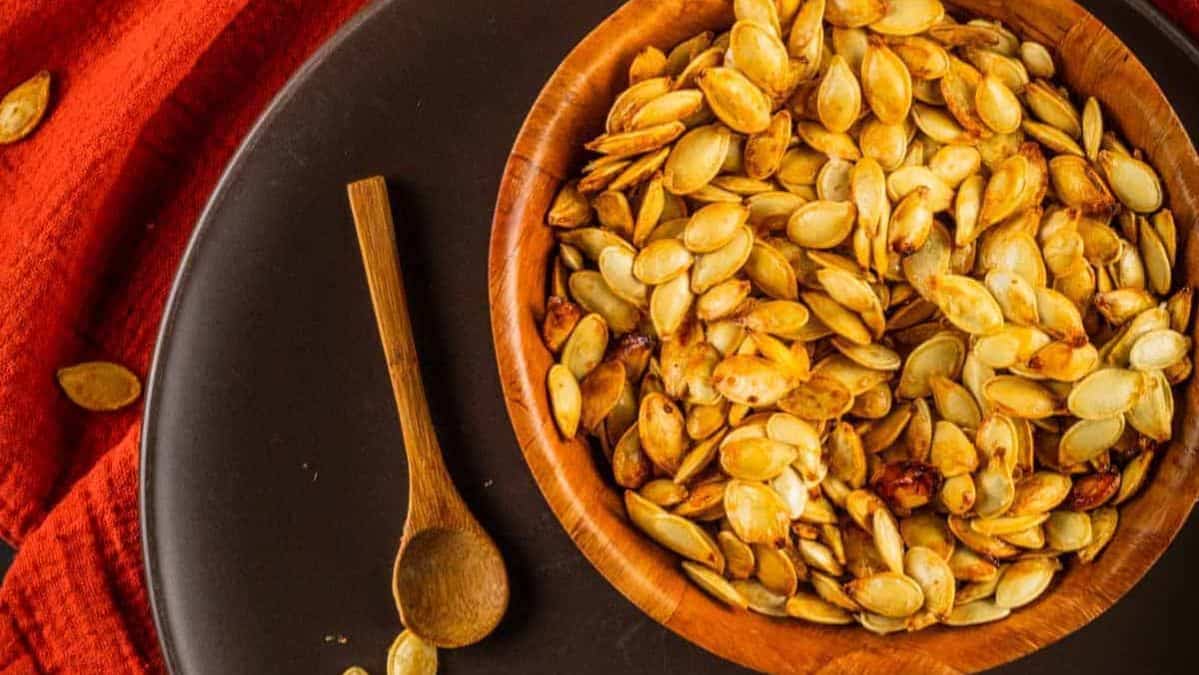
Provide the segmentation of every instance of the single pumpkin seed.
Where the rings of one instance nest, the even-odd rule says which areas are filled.
[[[789,56],[777,30],[769,25],[749,20],[738,20],[731,29],[727,57],[735,67],[763,92],[781,95],[787,92],[789,78]]]
[[[693,193],[709,183],[719,173],[730,146],[730,134],[718,125],[700,126],[688,132],[674,145],[666,161],[663,176],[665,189],[674,194],[683,195]]]
[[[959,627],[970,626],[993,622],[1006,618],[1012,611],[1008,608],[999,606],[990,600],[983,599],[956,606],[944,620],[945,625]]]
[[[388,675],[436,675],[438,668],[438,652],[436,646],[423,640],[419,636],[405,629],[397,637],[388,650],[386,670]]]
[[[1062,407],[1062,402],[1054,392],[1041,384],[1022,377],[1011,375],[1002,375],[991,378],[983,386],[983,396],[995,410],[1012,417],[1027,419],[1043,419],[1059,413]]]
[[[676,121],[635,130],[604,134],[585,145],[588,150],[613,157],[629,157],[658,149],[667,145],[680,137],[687,128],[682,122]]]
[[[853,618],[845,608],[836,605],[819,596],[804,592],[800,592],[788,598],[786,605],[786,613],[793,617],[814,623],[826,625],[845,625],[853,622]]]
[[[1044,525],[1047,542],[1052,549],[1062,552],[1071,552],[1080,550],[1090,544],[1092,537],[1091,520],[1088,514],[1072,511],[1057,510],[1051,513]]]
[[[710,289],[698,298],[696,305],[696,316],[703,321],[713,321],[727,316],[733,313],[748,296],[751,290],[751,285],[747,280],[731,279]]]
[[[862,86],[866,100],[878,120],[885,124],[898,124],[904,121],[909,113],[912,101],[912,87],[910,74],[903,60],[885,44],[883,40],[877,36],[872,36],[868,42],[861,65]]]
[[[1043,44],[1033,41],[1025,41],[1020,44],[1020,57],[1031,76],[1046,79],[1054,78],[1055,72],[1054,60],[1048,49]]]
[[[777,544],[785,541],[790,520],[787,505],[778,494],[762,483],[742,481],[734,479],[729,481],[725,488],[724,497],[724,509],[730,526],[739,539],[750,544]]]
[[[625,248],[620,246],[610,246],[601,253],[598,263],[599,270],[609,289],[620,298],[642,309],[648,306],[649,298],[649,287],[634,275],[634,254]]]
[[[581,401],[581,423],[586,430],[595,433],[603,421],[616,406],[623,396],[627,381],[624,365],[619,361],[606,361],[590,371],[579,385]],[[560,392],[566,396],[565,404],[569,404],[570,392]],[[554,383],[568,390],[570,384]],[[563,409],[569,414],[569,408]]]
[[[1148,438],[1161,442],[1171,439],[1174,414],[1174,402],[1170,383],[1163,372],[1157,371],[1150,371],[1142,374],[1143,382],[1142,392],[1132,407],[1126,414],[1127,423]]]
[[[857,213],[853,202],[813,201],[802,206],[792,214],[787,226],[788,238],[802,247],[823,249],[832,248],[842,243],[852,230]]]
[[[1090,512],[1092,535],[1092,542],[1077,552],[1078,560],[1085,564],[1093,561],[1106,546],[1114,536],[1118,525],[1118,510],[1114,507],[1109,506],[1100,508]]]
[[[744,438],[721,446],[720,453],[721,466],[727,474],[737,479],[766,481],[775,478],[797,458],[798,452],[794,446],[766,438]]]
[[[626,511],[634,525],[659,544],[683,557],[701,564],[719,573],[724,570],[724,558],[714,540],[701,528],[691,521],[668,512],[631,490],[625,492],[625,501]]]
[[[725,67],[712,67],[704,70],[696,77],[696,83],[703,92],[708,105],[719,119],[731,128],[741,133],[750,134],[762,132],[770,126],[771,104],[765,93],[739,71]]]
[[[666,337],[676,332],[688,314],[695,297],[690,287],[691,283],[688,275],[683,274],[655,287],[650,296],[649,313],[654,329],[659,336]]]
[[[860,84],[845,58],[835,54],[830,61],[816,95],[817,116],[825,128],[834,133],[842,133],[847,131],[857,119],[861,111],[862,93]]]
[[[607,326],[617,333],[629,333],[636,329],[640,319],[640,313],[635,306],[629,303],[613,292],[598,271],[584,270],[571,275],[569,281],[571,295],[583,308],[600,316]]]
[[[140,396],[142,387],[139,378],[126,367],[115,363],[103,361],[91,361],[61,368],[56,373],[57,381],[69,399],[78,406],[87,410],[103,412],[119,410],[132,403]]]
[[[819,123],[805,120],[799,120],[796,125],[796,131],[803,142],[818,152],[829,157],[855,161],[861,157],[861,153],[852,137],[846,133],[831,131]]]
[[[886,35],[905,36],[915,35],[924,32],[941,21],[945,14],[945,10],[940,0],[890,0],[886,5],[886,13],[879,19],[870,24],[870,28],[876,32]]]
[[[966,354],[966,343],[955,333],[943,332],[934,336],[920,345],[910,353],[902,370],[895,394],[902,398],[921,398],[931,395],[930,379],[937,376],[956,378],[961,370]]]
[[[847,593],[864,609],[879,615],[892,618],[902,618],[912,615],[923,606],[924,600],[923,592],[917,582],[903,574],[892,572],[882,572],[867,577],[850,581],[846,586]]]
[[[1160,180],[1157,174],[1148,164],[1130,156],[1108,151],[1100,151],[1097,156],[1097,161],[1116,197],[1133,211],[1148,213],[1156,211],[1162,206],[1163,192]]]
[[[744,356],[736,355],[724,359],[717,365],[712,377],[714,385],[723,396],[733,402],[751,406],[768,406],[778,401],[796,386],[797,382],[778,371],[770,361],[756,356]]]
[[[697,255],[690,275],[692,292],[700,294],[731,278],[744,266],[752,251],[754,236],[748,227],[743,226],[729,243],[712,252]]]
[[[1144,265],[1149,287],[1156,293],[1160,295],[1169,294],[1172,284],[1171,256],[1155,229],[1145,219],[1139,219],[1140,225],[1138,239],[1139,249]]]
[[[773,592],[786,596],[794,595],[799,580],[795,563],[787,551],[771,545],[755,544],[753,548],[755,552],[756,565],[755,574],[764,587]]]
[[[854,343],[861,345],[871,344],[871,333],[862,321],[859,316],[835,301],[825,293],[811,291],[800,294],[802,300],[819,320],[834,332]]]
[[[1071,154],[1057,156],[1049,161],[1049,172],[1054,190],[1059,198],[1069,207],[1080,209],[1084,213],[1094,215],[1110,215],[1115,205],[1115,200],[1102,178],[1090,165],[1085,158]],[[1026,122],[1025,129],[1030,126]]]
[[[743,609],[748,608],[748,603],[742,594],[723,577],[705,566],[689,561],[683,561],[681,565],[684,572],[696,585],[718,600],[732,607]]]
[[[731,531],[723,530],[717,534],[716,539],[726,561],[726,573],[735,580],[748,579],[756,567],[756,562],[752,547],[738,539]]]
[[[1129,363],[1132,368],[1138,370],[1163,370],[1185,358],[1190,350],[1189,340],[1181,334],[1169,329],[1162,329],[1149,332],[1137,338],[1129,353]]]
[[[9,91],[0,101],[0,144],[9,144],[14,143],[26,137],[34,131],[44,117],[49,103],[51,83],[51,74],[43,70]]]
[[[744,166],[747,177],[758,179],[767,179],[779,169],[792,135],[792,118],[788,111],[779,111],[773,116],[767,129],[748,138],[744,148]]]
[[[1023,121],[1023,112],[1019,101],[1009,87],[998,78],[992,75],[985,75],[976,89],[974,103],[979,117],[992,131],[1002,134],[1010,134],[1020,129]]]
[[[1067,407],[1073,415],[1085,420],[1097,420],[1119,415],[1131,409],[1142,392],[1143,388],[1142,377],[1135,371],[1116,368],[1107,368],[1095,372],[1075,384],[1067,399]]]
[[[1087,158],[1093,161],[1097,161],[1104,131],[1104,124],[1101,107],[1095,97],[1088,97],[1083,109],[1081,120],[1081,130],[1084,149]]]
[[[918,546],[907,550],[904,559],[904,573],[918,583],[924,596],[924,608],[939,618],[944,618],[952,611],[954,604],[956,582],[945,557],[933,549]]]

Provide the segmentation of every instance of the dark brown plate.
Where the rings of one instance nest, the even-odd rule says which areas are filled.
[[[541,86],[568,51],[620,3],[608,0],[425,3],[393,0],[360,17],[298,74],[235,159],[205,215],[180,274],[166,320],[147,401],[143,464],[143,513],[148,575],[161,637],[174,673],[335,674],[354,662],[382,675],[384,651],[399,628],[388,588],[391,562],[403,522],[406,499],[403,452],[344,195],[344,182],[382,171],[392,183],[408,285],[432,406],[455,480],[506,555],[513,583],[512,609],[496,635],[474,648],[443,654],[444,673],[696,673],[741,672],[663,629],[618,594],[583,558],[545,504],[516,445],[502,399],[491,346],[487,301],[488,227],[503,166],[517,129]],[[1183,662],[1199,597],[1185,554],[1199,550],[1199,533],[1192,527],[1143,581],[1109,613],[1061,643],[1012,665],[1010,673],[1170,672],[1171,648]],[[1191,96],[1197,60],[1186,40],[1157,26],[1140,6],[1109,0],[1088,4],[1131,45],[1175,97],[1180,115],[1199,130],[1199,102]],[[325,635],[346,635],[348,644],[325,643]]]

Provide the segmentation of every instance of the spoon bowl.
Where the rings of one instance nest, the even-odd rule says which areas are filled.
[[[403,622],[409,629],[440,647],[457,647],[477,642],[492,631],[505,613],[508,597],[507,583],[497,584],[494,580],[506,577],[503,560],[491,539],[472,530],[462,530],[434,528],[421,531],[406,539],[396,560],[393,577],[393,594]]]

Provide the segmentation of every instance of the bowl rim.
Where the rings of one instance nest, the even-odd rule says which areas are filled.
[[[731,612],[691,586],[679,572],[676,557],[661,550],[628,524],[615,489],[592,465],[580,470],[588,451],[578,439],[563,441],[554,429],[544,391],[544,375],[552,358],[541,342],[534,316],[538,310],[527,301],[529,264],[543,272],[533,284],[544,288],[545,260],[529,262],[521,258],[532,238],[549,236],[543,220],[546,203],[531,203],[529,196],[551,190],[565,178],[541,150],[549,137],[570,136],[577,121],[569,108],[585,81],[596,74],[598,57],[610,48],[611,33],[667,17],[680,21],[684,11],[700,13],[716,0],[632,0],[616,10],[581,40],[556,69],[539,94],[517,136],[500,184],[489,252],[489,295],[493,336],[505,402],[522,453],[552,511],[591,564],[620,592],[655,620],[691,642],[740,665],[774,673],[907,665],[932,673],[993,668],[1055,642],[1097,618],[1137,583],[1171,543],[1199,497],[1199,460],[1191,449],[1199,446],[1199,425],[1190,425],[1175,437],[1156,464],[1174,468],[1167,481],[1158,469],[1137,499],[1121,508],[1122,515],[1131,511],[1138,518],[1136,527],[1122,527],[1106,552],[1112,567],[1073,565],[1044,597],[1002,621],[975,627],[946,629],[939,627],[881,638],[858,628],[824,627],[795,622],[778,622],[749,612]],[[1098,31],[1115,42],[1117,52],[1149,87],[1147,95],[1165,108],[1167,125],[1186,139],[1180,172],[1199,171],[1199,159],[1185,129],[1154,78],[1130,49],[1095,17],[1071,0],[1036,0],[1028,5],[1053,4],[1070,22],[1068,31]],[[1191,240],[1185,250],[1180,247],[1176,269],[1186,268],[1192,285],[1199,255]],[[983,5],[996,10],[992,17],[1007,18],[1009,10],[994,0],[947,0],[946,6]],[[1186,411],[1196,410],[1198,383],[1192,378],[1185,392]],[[746,640],[727,640],[726,636],[731,628],[745,629]],[[1165,151],[1159,136],[1149,154]],[[1150,510],[1146,494],[1153,493],[1160,500]],[[1170,189],[1171,200],[1192,198]],[[1065,598],[1067,586],[1077,597]]]

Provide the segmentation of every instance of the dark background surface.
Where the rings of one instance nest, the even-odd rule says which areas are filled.
[[[380,172],[389,178],[425,380],[451,473],[480,520],[494,534],[509,564],[513,591],[510,611],[496,634],[476,647],[442,654],[443,673],[692,673],[739,672],[655,624],[610,587],[584,560],[548,509],[526,469],[504,411],[491,347],[486,288],[486,260],[492,205],[507,152],[532,99],[565,53],[618,3],[610,1],[536,0],[510,4],[470,0],[443,4],[395,0],[378,11],[292,90],[228,175],[183,270],[148,397],[144,499],[152,590],[171,665],[177,673],[336,673],[358,663],[377,675],[398,625],[388,588],[391,563],[403,522],[407,491],[401,441],[344,196],[344,182]],[[1171,665],[1169,650],[1189,651],[1199,590],[1190,580],[1186,553],[1199,551],[1199,530],[1192,521],[1163,560],[1115,609],[1064,641],[1001,670],[1010,673],[1194,672],[1193,659]],[[1126,0],[1085,2],[1123,37],[1159,77],[1193,131],[1199,130],[1199,102],[1192,94],[1196,64]]]

